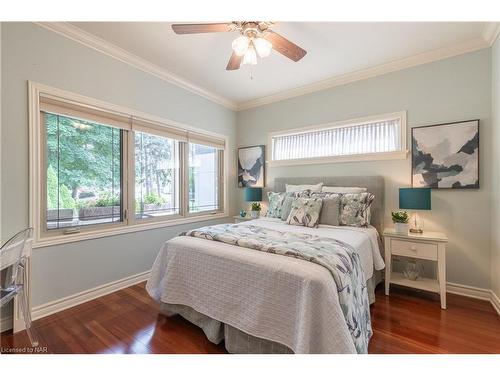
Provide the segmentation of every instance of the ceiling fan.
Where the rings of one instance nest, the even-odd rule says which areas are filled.
[[[206,24],[173,24],[172,29],[177,34],[190,34],[220,32],[239,32],[241,35],[233,41],[232,46],[233,52],[227,65],[226,70],[237,70],[242,65],[248,64],[253,65],[257,64],[257,56],[263,58],[269,56],[272,48],[285,56],[296,62],[303,58],[307,52],[303,49],[277,33],[273,32],[270,28],[273,24],[272,22],[252,21],[250,22],[212,23]]]

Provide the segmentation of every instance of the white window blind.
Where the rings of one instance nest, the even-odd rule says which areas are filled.
[[[68,100],[51,98],[47,96],[40,96],[40,110],[46,113],[50,113],[92,122],[126,130],[130,130],[131,126],[131,116],[124,113],[120,113],[108,110],[104,110],[96,107]]]
[[[402,150],[401,134],[402,122],[400,117],[369,122],[345,124],[340,126],[320,128],[314,130],[281,134],[272,136],[272,160],[288,160],[340,156],[391,152]]]

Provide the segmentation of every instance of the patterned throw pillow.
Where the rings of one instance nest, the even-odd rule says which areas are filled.
[[[293,196],[293,193],[277,192],[269,192],[268,195],[269,205],[266,217],[275,218],[281,218],[283,205],[285,198],[289,196]]]
[[[292,204],[295,199],[295,197],[289,196],[287,196],[284,200],[282,207],[282,209],[281,220],[285,221],[288,217],[290,213],[292,208]]]
[[[268,198],[269,204],[267,213],[265,217],[277,218],[281,218],[283,214],[284,205],[285,203],[285,199],[288,197],[296,198],[297,197],[309,197],[309,191],[307,190],[302,192],[268,192]],[[287,215],[283,221],[289,216]]]
[[[286,221],[287,224],[296,225],[310,227],[317,227],[323,202],[322,198],[296,198],[292,203],[292,208],[290,213]]]
[[[370,225],[370,206],[374,199],[374,194],[370,193],[360,193],[358,194],[343,194],[340,203],[340,217],[339,221],[340,225],[348,226],[363,227]]]

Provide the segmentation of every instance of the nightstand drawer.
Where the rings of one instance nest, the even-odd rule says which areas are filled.
[[[398,255],[419,258],[434,260],[437,260],[438,249],[436,244],[432,244],[419,242],[406,241],[393,239],[391,241],[391,251],[393,255]]]

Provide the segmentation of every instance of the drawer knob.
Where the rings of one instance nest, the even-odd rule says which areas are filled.
[[[414,251],[418,250],[416,248],[416,246],[412,245],[411,247],[410,245],[410,250]]]

